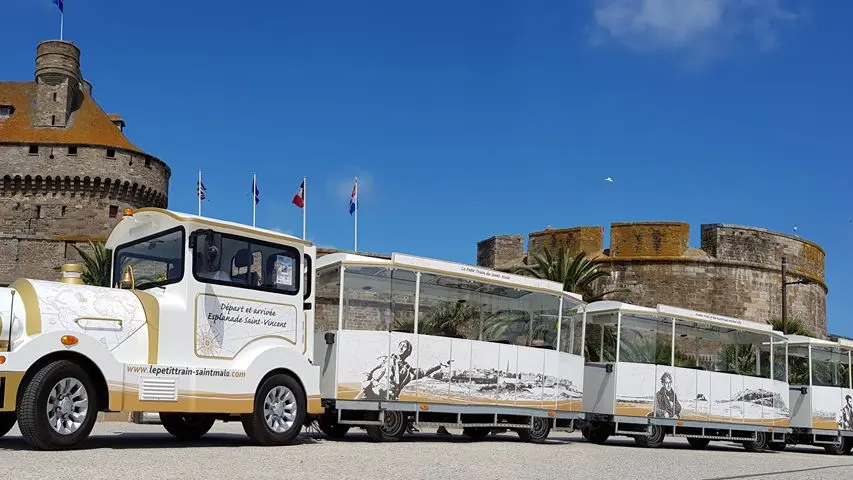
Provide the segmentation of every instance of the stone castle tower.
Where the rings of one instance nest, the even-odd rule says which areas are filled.
[[[67,260],[77,258],[72,245],[90,240],[103,241],[120,218],[124,209],[151,206],[166,207],[171,170],[164,162],[133,145],[124,135],[125,124],[120,116],[105,113],[92,97],[92,84],[83,78],[80,68],[80,50],[72,42],[52,40],[41,42],[37,48],[34,82],[0,82],[0,286],[20,277],[58,279],[56,268]]]
[[[522,235],[499,235],[478,243],[477,261],[479,265],[504,270],[510,270],[527,262],[528,253],[540,251],[545,247],[554,248],[564,247],[570,252],[583,252],[610,271],[611,277],[602,289],[627,289],[627,293],[616,294],[607,298],[650,307],[664,304],[762,322],[781,318],[781,262],[784,255],[788,264],[787,281],[808,280],[809,284],[788,286],[788,318],[801,321],[817,335],[826,335],[826,297],[828,290],[824,275],[825,252],[819,245],[801,238],[754,227],[720,224],[701,225],[701,244],[699,248],[689,248],[690,225],[679,222],[636,222],[611,224],[609,248],[604,248],[602,226],[549,229],[529,234],[528,252],[524,252]]]

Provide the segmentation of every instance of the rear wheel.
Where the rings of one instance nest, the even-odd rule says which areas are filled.
[[[1,437],[8,433],[13,427],[17,421],[17,417],[15,412],[0,412],[0,437]]]
[[[328,437],[334,439],[342,439],[350,429],[350,425],[343,425],[338,423],[334,412],[323,414],[318,420],[318,425],[320,430]]]
[[[67,449],[76,447],[88,437],[95,423],[98,409],[98,396],[93,384],[86,372],[77,364],[67,360],[59,360],[46,365],[34,375],[24,388],[18,402],[17,411],[20,430],[25,441],[36,448],[47,450]]]
[[[159,415],[162,424],[169,433],[178,439],[183,440],[195,440],[200,438],[208,432],[213,426],[215,419],[212,415],[204,414],[176,413],[162,412]]]
[[[703,449],[707,447],[710,442],[710,439],[700,438],[696,438],[688,437],[687,440],[690,446],[695,449]]]
[[[303,390],[297,381],[289,375],[283,374],[275,374],[262,383],[256,394],[253,413],[243,415],[241,419],[245,431],[251,440],[262,445],[285,445],[292,444],[300,432],[305,420],[306,410],[306,398]]]
[[[850,446],[851,442],[847,437],[843,437],[839,436],[832,445],[824,445],[824,448],[827,453],[834,455],[844,455],[850,451]]]
[[[395,442],[400,440],[406,432],[408,422],[404,413],[399,411],[393,411],[385,410],[383,417],[383,425],[370,425],[366,427],[366,431],[371,440],[378,442]]]
[[[535,443],[544,443],[549,435],[551,427],[550,424],[546,418],[538,417],[533,417],[532,424],[532,428],[528,429],[518,429],[516,431],[520,438],[524,441]]]
[[[605,443],[611,434],[611,427],[609,424],[587,423],[581,428],[583,437],[592,443],[597,444],[601,444]]]
[[[465,427],[462,431],[463,435],[473,440],[480,440],[486,437],[490,432],[490,428],[486,427]]]
[[[656,448],[662,445],[665,437],[665,433],[662,426],[658,425],[649,425],[649,431],[644,435],[638,435],[634,437],[635,443],[639,446],[647,448]]]
[[[744,449],[750,452],[760,452],[765,450],[769,448],[769,437],[766,432],[756,432],[756,436],[755,440],[747,442],[743,442]]]

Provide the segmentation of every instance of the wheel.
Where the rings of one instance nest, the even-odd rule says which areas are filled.
[[[24,388],[17,406],[18,421],[22,436],[27,443],[37,448],[47,450],[67,449],[76,447],[88,437],[96,420],[98,408],[98,396],[90,378],[80,366],[68,360],[59,360],[44,366],[34,375]]]
[[[253,413],[242,415],[241,419],[245,432],[253,442],[263,445],[283,445],[292,444],[299,433],[305,420],[307,402],[303,390],[297,381],[287,374],[276,374],[264,381],[259,388],[256,394]]]
[[[695,449],[703,449],[707,447],[710,442],[710,439],[698,438],[688,437],[687,440],[690,446]]]
[[[784,442],[769,442],[768,444],[768,448],[773,451],[782,451],[786,448],[787,444]]]
[[[601,444],[605,443],[611,434],[612,425],[606,424],[600,424],[586,423],[582,428],[582,433],[583,437],[592,443],[597,444]]]
[[[516,430],[517,433],[522,440],[533,443],[544,443],[549,435],[551,427],[550,423],[546,418],[538,417],[534,417],[532,423],[532,429],[520,429]]]
[[[162,412],[158,414],[162,424],[169,433],[178,439],[185,440],[194,440],[198,439],[207,433],[212,427],[215,421],[215,417],[205,414],[175,413]]]
[[[769,436],[764,432],[756,432],[756,439],[753,441],[743,442],[744,449],[750,452],[760,452],[765,450],[769,448]]]
[[[0,437],[1,437],[8,433],[12,429],[15,424],[17,420],[16,412],[0,412]]]
[[[395,442],[400,440],[406,432],[408,422],[403,412],[385,410],[383,417],[383,425],[370,425],[366,427],[366,431],[371,440],[378,442]]]
[[[844,455],[850,451],[851,441],[847,437],[843,437],[839,436],[833,444],[829,445],[824,445],[824,449],[828,454],[837,455]]]
[[[319,417],[318,422],[319,429],[329,438],[334,439],[342,439],[350,429],[350,425],[342,425],[338,423],[334,412],[329,412]]]
[[[649,426],[649,432],[644,435],[638,435],[634,437],[635,443],[639,446],[647,448],[656,448],[662,445],[665,438],[665,433],[662,426],[653,424]]]
[[[473,440],[479,440],[483,439],[489,435],[490,431],[490,427],[465,427],[462,431],[463,435]]]

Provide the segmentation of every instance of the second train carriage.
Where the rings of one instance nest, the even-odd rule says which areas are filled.
[[[853,389],[851,389],[851,352],[853,348],[853,342],[846,339],[831,341],[796,335],[788,335],[790,399],[791,410],[790,421],[792,432],[787,438],[787,444],[809,444],[823,447],[829,454],[846,454],[853,448]],[[784,448],[785,443],[777,444],[778,449]]]
[[[588,417],[583,432],[587,440],[601,444],[611,435],[631,436],[640,446],[653,447],[660,446],[667,435],[685,436],[692,447],[703,448],[712,440],[730,440],[742,442],[747,450],[761,450],[784,441],[784,434],[790,433],[786,352],[786,338],[769,325],[660,305],[656,309],[609,301],[600,301],[587,306],[585,345],[588,362],[585,369],[583,410]]]
[[[563,292],[557,283],[454,263],[397,254],[389,260],[349,254],[331,254],[318,259],[316,356],[321,366],[321,391],[326,412],[319,425],[329,437],[341,437],[353,426],[365,428],[373,440],[392,441],[401,438],[410,427],[441,426],[461,428],[471,438],[482,438],[494,429],[514,429],[523,440],[542,442],[552,429],[569,429],[582,417],[584,315],[576,313],[582,302],[578,295]]]

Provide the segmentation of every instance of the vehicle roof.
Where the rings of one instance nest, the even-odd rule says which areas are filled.
[[[581,295],[563,291],[561,283],[503,272],[483,267],[416,256],[394,252],[390,259],[370,257],[349,253],[336,253],[323,256],[317,260],[317,269],[328,267],[336,264],[377,266],[391,268],[405,268],[414,270],[425,271],[459,277],[512,287],[517,287],[564,296],[573,299],[579,304],[583,303]]]
[[[787,336],[789,345],[805,345],[827,347],[837,347],[847,349],[853,349],[853,342],[848,341],[842,342],[840,338],[838,342],[801,335],[795,335],[789,334]]]

